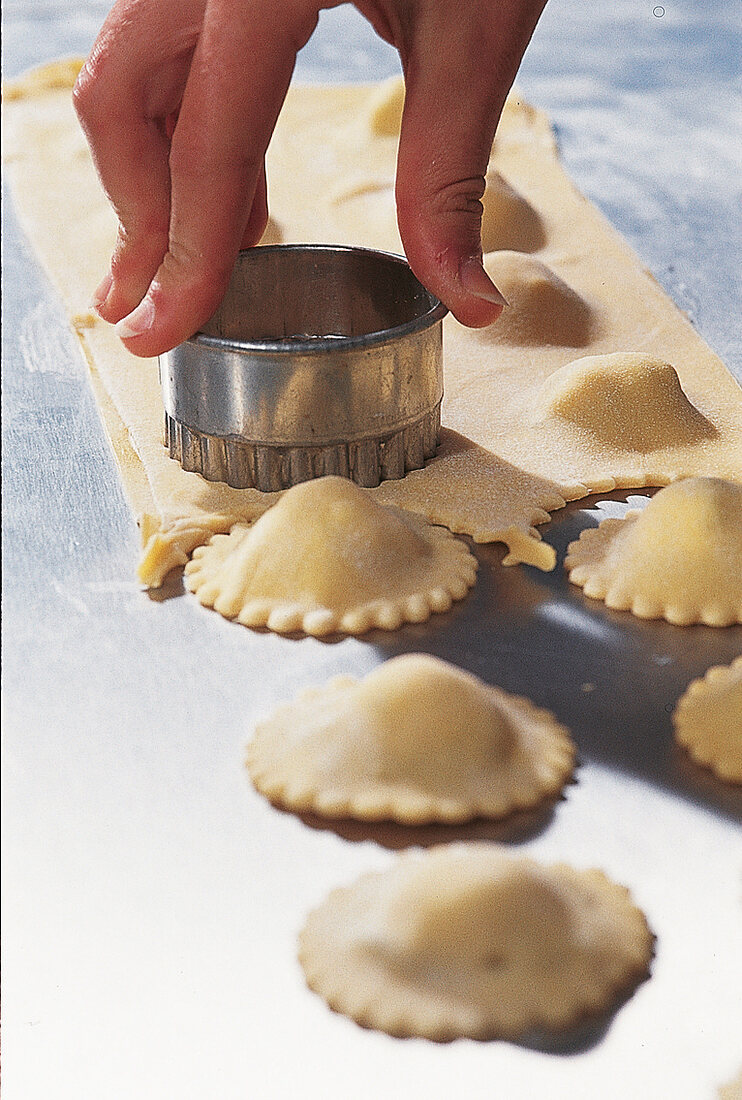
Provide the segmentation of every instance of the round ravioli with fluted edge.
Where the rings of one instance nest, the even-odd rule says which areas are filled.
[[[255,786],[274,803],[299,812],[312,811],[323,816],[392,821],[414,825],[433,822],[462,822],[479,817],[501,818],[516,810],[530,809],[559,794],[574,769],[575,748],[567,730],[549,713],[441,660],[423,654],[407,654],[386,662],[361,681],[345,676],[333,679],[325,687],[304,691],[295,701],[279,707],[257,729],[248,750],[248,767]]]
[[[659,491],[643,510],[631,510],[621,519],[606,519],[596,528],[584,530],[577,541],[570,544],[565,562],[571,582],[583,588],[587,596],[603,600],[610,609],[629,610],[638,617],[648,619],[663,618],[675,625],[703,624],[722,628],[742,621],[742,485],[716,478],[691,478],[672,483]]]
[[[309,986],[333,1008],[362,1024],[400,1037],[417,1036],[445,1042],[459,1037],[516,1039],[535,1033],[564,1031],[589,1018],[605,1014],[648,975],[654,940],[643,913],[634,905],[628,890],[596,870],[578,870],[565,864],[544,865],[529,858],[514,858],[498,845],[476,843],[447,845],[401,856],[388,870],[365,875],[348,887],[335,890],[308,918],[299,938],[299,957]]]
[[[250,527],[236,524],[227,535],[215,535],[207,545],[197,548],[185,570],[185,582],[201,603],[247,626],[320,636],[332,633],[360,634],[374,627],[393,631],[405,622],[423,622],[433,613],[448,610],[454,600],[462,599],[475,581],[477,562],[464,543],[447,531],[393,506],[381,505],[351,481],[338,477],[324,477],[293,486]]]
[[[742,784],[742,655],[729,666],[713,666],[703,677],[692,681],[677,703],[673,716],[673,724],[677,741],[686,748],[690,756],[698,763],[708,767],[721,779],[728,782]]]

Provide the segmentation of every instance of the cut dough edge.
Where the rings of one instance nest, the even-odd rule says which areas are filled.
[[[48,242],[48,222],[40,224],[33,200],[26,206],[27,181],[22,176],[23,149],[10,139],[10,175],[25,181],[15,201],[20,220],[65,299],[87,362],[98,373],[93,385],[131,504],[139,523],[144,549],[138,572],[144,584],[155,587],[215,532],[227,532],[236,522],[253,522],[276,499],[253,490],[234,490],[177,470],[159,442],[160,424],[144,442],[111,388],[102,360],[117,360],[126,372],[134,363],[152,402],[159,407],[159,388],[151,374],[110,335],[109,327],[90,315],[85,303],[92,287],[81,277],[71,291]],[[456,504],[441,509],[430,497],[445,497],[447,472],[434,458],[416,480],[410,475],[399,483],[383,483],[377,493],[394,495],[396,504],[480,542],[502,541],[509,549],[503,564],[524,562],[546,570],[554,567],[557,555],[536,530],[555,508],[591,493],[663,484],[696,471],[661,468],[623,472],[609,469],[540,474],[524,468],[520,450],[469,441],[481,453],[471,458],[471,471],[488,489],[478,491],[478,499],[463,502],[456,479],[447,491]],[[556,145],[547,117],[512,95],[505,113],[492,163],[546,220],[548,242],[538,256],[571,285],[571,272],[583,261],[566,253],[554,209],[545,209],[551,199],[521,185],[535,166],[545,167],[544,186],[568,207],[569,219],[584,218],[583,237],[597,236],[613,254],[618,270],[630,264],[634,295],[641,294],[663,318],[656,326],[657,342],[647,350],[671,359],[666,350],[679,333],[699,351],[704,366],[713,368],[707,382],[722,392],[722,412],[727,420],[733,380],[651,278],[604,218],[581,197],[556,160]],[[80,63],[69,59],[41,67],[5,87],[9,110],[23,110],[24,99],[45,97],[58,115]],[[378,94],[378,85],[338,90],[338,86],[301,89],[301,94],[315,96],[318,103],[338,104],[341,93],[351,106],[340,104],[339,128],[354,151],[360,119],[366,125],[362,98]],[[493,459],[514,468],[528,483],[514,515],[509,501],[500,515],[491,500],[501,487],[492,467]],[[543,356],[546,373],[580,355],[632,346],[625,333],[615,331],[613,344],[579,349],[551,349]],[[458,414],[456,379],[448,389],[449,413],[444,403],[444,423],[464,440],[467,426]],[[470,353],[473,336],[449,319],[448,338],[462,361]],[[497,347],[498,354],[517,364],[517,350]],[[286,181],[278,180],[276,191],[286,190]],[[86,255],[81,268],[91,267]]]

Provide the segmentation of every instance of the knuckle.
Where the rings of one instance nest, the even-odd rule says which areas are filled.
[[[86,60],[78,75],[72,93],[73,104],[79,117],[85,118],[92,114],[97,100],[97,77],[90,60]]]
[[[485,190],[486,182],[484,176],[475,176],[451,182],[438,189],[431,197],[430,204],[434,212],[440,215],[463,215],[467,217],[481,219],[483,210],[482,199]]]
[[[103,116],[116,107],[132,91],[129,86],[132,69],[132,33],[133,23],[119,11],[120,3],[115,3],[78,75],[72,94],[74,106],[81,118]]]
[[[115,87],[115,78],[112,71],[111,54],[108,35],[102,34],[86,59],[79,73],[72,92],[73,103],[78,116],[83,120],[100,116],[110,109],[111,101],[111,89]],[[121,98],[121,90],[115,93],[115,98]]]
[[[162,264],[163,275],[168,281],[188,288],[197,298],[219,298],[230,277],[233,261],[231,257],[220,258],[209,255],[186,240],[171,236]]]
[[[190,134],[185,138],[177,132],[171,146],[169,160],[171,175],[183,181],[191,181],[199,187],[207,187],[210,181],[234,177],[238,179],[246,179],[257,175],[262,165],[262,158],[249,149],[229,149],[221,148],[216,152],[209,134]]]
[[[408,194],[397,193],[397,205],[399,217],[405,221],[414,221],[424,219],[465,221],[478,225],[483,213],[482,198],[484,194],[486,183],[484,176],[474,176],[440,184],[435,180],[427,192]]]
[[[146,257],[148,265],[154,257],[158,261],[166,254],[168,247],[168,226],[159,222],[143,220],[136,224],[120,222],[116,242],[111,261],[111,268],[114,274],[125,274],[132,265],[137,266]]]

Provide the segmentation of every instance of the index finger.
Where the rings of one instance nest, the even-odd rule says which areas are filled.
[[[131,0],[119,0],[106,20],[74,87],[73,98],[78,117],[88,141],[100,179],[119,219],[119,234],[111,265],[106,304],[100,313],[112,322],[120,319],[141,300],[167,249],[170,207],[169,144],[160,116],[178,100],[177,84],[184,84],[188,66],[185,56],[175,66],[170,34],[159,7],[151,2],[138,5],[134,20]],[[182,7],[179,15],[192,30],[191,47],[196,46],[199,0],[195,1],[190,19]],[[169,78],[164,84],[160,73],[164,66]],[[160,96],[153,95],[152,84],[160,87]]]
[[[298,2],[277,8],[267,0],[257,0],[245,8],[233,0],[209,0],[206,10],[202,32],[195,52],[172,141],[170,158],[171,200],[168,250],[140,305],[116,327],[132,353],[147,356],[159,354],[192,335],[213,312],[224,294],[250,215],[268,143],[289,85],[297,52],[311,34],[317,19],[317,7]]]

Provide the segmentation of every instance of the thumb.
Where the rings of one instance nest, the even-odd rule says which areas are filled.
[[[433,4],[421,5],[404,61],[406,88],[397,170],[396,198],[400,233],[410,265],[420,281],[444,303],[462,324],[478,328],[492,323],[507,304],[482,267],[481,230],[482,198],[493,139],[502,108],[545,0],[471,0],[465,21],[457,17],[453,1],[434,0]]]

